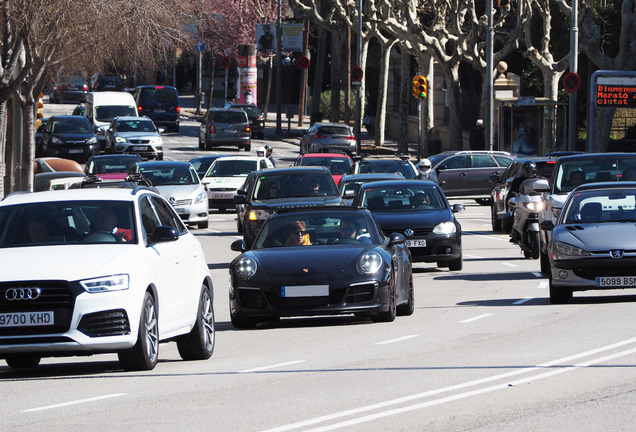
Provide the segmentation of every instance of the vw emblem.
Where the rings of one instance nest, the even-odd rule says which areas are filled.
[[[624,251],[622,250],[610,250],[609,253],[612,258],[622,258],[624,253]]]
[[[35,300],[40,296],[41,292],[41,288],[9,288],[5,293],[5,298],[9,301],[31,300]]]
[[[408,228],[404,231],[404,235],[407,237],[411,237],[414,234],[412,229]]]

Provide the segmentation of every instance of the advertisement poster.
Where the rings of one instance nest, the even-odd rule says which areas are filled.
[[[276,25],[272,23],[271,24],[265,23],[267,24],[256,24],[256,34],[257,50],[260,52],[276,52]]]
[[[239,103],[253,104],[257,104],[257,67],[250,67],[248,68],[243,68],[239,69],[239,93],[237,97]]]
[[[303,27],[304,27],[302,23],[290,23],[288,24],[283,24],[283,51],[303,52]]]

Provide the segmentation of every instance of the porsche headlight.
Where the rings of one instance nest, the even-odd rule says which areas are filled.
[[[79,281],[80,285],[89,293],[95,293],[125,290],[129,289],[129,274],[120,274],[118,275],[113,275]]]
[[[365,274],[376,273],[381,267],[383,262],[381,257],[378,253],[373,251],[370,251],[363,254],[359,259],[357,265],[358,271]]]
[[[258,220],[266,220],[271,216],[271,212],[267,210],[255,209],[257,210],[251,210],[249,214],[249,220],[253,221]]]
[[[235,266],[235,271],[237,276],[242,279],[246,280],[252,277],[256,273],[257,269],[257,265],[255,260],[249,257],[244,257],[239,260]]]
[[[590,256],[590,253],[581,248],[562,242],[555,242],[555,248],[558,253],[562,255],[569,256]]]
[[[542,202],[532,201],[530,202],[524,202],[522,203],[525,208],[531,212],[533,212],[538,213],[542,211],[544,207],[544,203]]]
[[[436,234],[451,234],[456,232],[456,228],[454,223],[450,221],[446,221],[448,222],[443,222],[439,224],[433,229],[433,233]]]

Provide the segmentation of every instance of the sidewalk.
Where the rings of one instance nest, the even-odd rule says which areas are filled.
[[[299,146],[300,141],[300,137],[310,126],[310,117],[306,115],[303,119],[303,126],[298,126],[298,117],[296,114],[289,122],[286,116],[286,106],[283,106],[281,116],[281,128],[280,133],[276,134],[277,118],[277,113],[269,111],[265,123],[265,135],[266,139],[282,141]],[[361,133],[361,141],[362,153],[394,155],[397,151],[397,142],[390,140],[385,140],[383,147],[376,147],[374,137],[367,132],[363,126]],[[198,121],[202,120],[205,109],[201,109],[201,115],[196,114],[194,93],[186,92],[179,95],[181,106],[181,115]],[[409,152],[413,160],[417,157],[417,143],[409,143]],[[221,108],[224,104],[222,98],[215,97],[212,106]]]

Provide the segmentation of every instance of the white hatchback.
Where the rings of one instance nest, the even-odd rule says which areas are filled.
[[[112,352],[117,353],[122,367],[127,370],[150,370],[156,365],[160,342],[176,340],[181,358],[188,360],[207,359],[213,354],[215,337],[212,281],[201,244],[187,229],[179,216],[165,199],[150,188],[137,187],[133,189],[107,188],[77,189],[49,192],[11,194],[0,202],[0,258],[3,268],[0,284],[0,356],[12,367],[36,367],[42,357],[78,355]]]
[[[210,167],[202,179],[202,183],[206,186],[209,206],[209,208],[216,208],[220,211],[226,211],[227,208],[235,209],[233,198],[237,191],[244,183],[247,177],[250,172],[274,167],[271,161],[265,157],[241,156],[228,156],[216,159]]]

